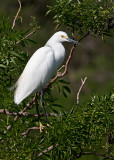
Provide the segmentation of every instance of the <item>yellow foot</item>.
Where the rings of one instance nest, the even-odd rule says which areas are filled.
[[[40,121],[40,132],[42,132],[44,127],[42,123]]]
[[[50,126],[47,122],[47,126],[49,127]]]

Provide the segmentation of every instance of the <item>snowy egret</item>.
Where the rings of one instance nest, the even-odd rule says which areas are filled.
[[[45,86],[49,81],[60,66],[64,60],[65,56],[65,49],[61,42],[63,42],[67,41],[68,42],[72,42],[76,44],[80,44],[79,43],[69,38],[67,34],[65,32],[61,31],[57,32],[47,41],[47,42],[44,47],[39,48],[32,56],[25,67],[25,68],[22,73],[15,85],[16,88],[14,96],[14,101],[17,105],[20,103],[27,97],[33,93],[39,93],[37,92],[41,91],[41,100],[43,107],[45,115],[46,114],[43,102],[43,89]],[[37,106],[37,112],[39,116],[39,111]],[[35,102],[36,102],[37,105],[37,99]]]

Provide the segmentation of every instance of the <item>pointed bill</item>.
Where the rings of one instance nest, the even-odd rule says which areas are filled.
[[[68,37],[69,38],[65,38],[69,41],[67,42],[72,42],[72,43],[80,45],[78,42]]]

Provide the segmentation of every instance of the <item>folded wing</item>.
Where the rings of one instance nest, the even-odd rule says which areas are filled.
[[[54,56],[54,52],[52,48],[50,47],[46,47],[46,46],[37,50],[30,59],[25,67],[25,68],[21,75],[16,84],[16,88],[14,96],[14,101],[17,105],[18,104],[28,96],[33,93],[36,92],[40,91],[49,81],[51,77],[52,77],[54,73],[55,61]]]

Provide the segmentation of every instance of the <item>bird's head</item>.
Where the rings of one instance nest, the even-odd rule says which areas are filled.
[[[67,34],[65,32],[61,31],[57,32],[52,36],[48,42],[52,41],[50,42],[53,43],[51,42],[55,43],[59,42],[60,43],[67,41],[67,42],[71,42],[75,44],[79,44],[78,45],[80,44],[78,42],[73,40],[74,39],[69,38]]]
[[[65,32],[61,31],[57,32],[53,35],[58,39],[59,42],[66,42],[64,41],[75,43],[73,44],[78,44],[79,46],[79,43],[78,42],[73,40],[74,39],[69,38],[67,34]]]

